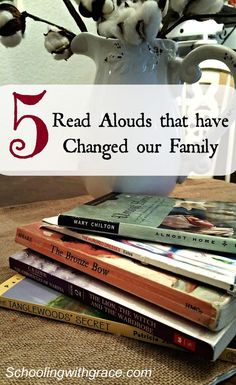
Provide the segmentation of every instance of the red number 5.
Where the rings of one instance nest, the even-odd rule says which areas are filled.
[[[45,147],[48,141],[48,132],[46,124],[38,117],[33,115],[24,115],[18,120],[18,106],[17,102],[18,100],[24,104],[29,105],[34,105],[38,103],[42,99],[46,92],[45,89],[43,92],[37,95],[25,95],[19,94],[15,92],[13,93],[14,99],[14,130],[16,130],[20,124],[24,119],[31,119],[34,121],[36,128],[36,142],[34,150],[31,154],[25,155],[19,155],[14,150],[22,151],[25,147],[25,142],[21,139],[17,139],[13,140],[10,144],[10,151],[13,156],[21,159],[25,159],[33,157],[41,152]],[[15,150],[14,149],[14,144],[15,146]]]

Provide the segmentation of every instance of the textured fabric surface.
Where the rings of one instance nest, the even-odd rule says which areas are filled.
[[[151,345],[126,338],[107,334],[59,322],[7,310],[0,309],[0,385],[37,384],[85,384],[89,383],[115,385],[137,384],[178,385],[207,385],[216,377],[236,366],[229,363],[218,361],[214,363],[205,361],[192,355],[175,350]],[[88,196],[63,200],[36,203],[0,208],[0,278],[1,282],[13,274],[8,267],[8,256],[22,247],[14,243],[15,227],[19,225],[39,220],[43,217],[54,215],[88,199]],[[40,369],[48,368],[55,369],[74,369],[78,368],[93,369],[122,369],[125,376],[118,379],[110,378],[99,378],[91,381],[87,377],[66,379],[60,382],[53,378],[37,379],[6,379],[6,370],[10,367],[17,368]],[[151,377],[133,378],[128,378],[125,374],[128,369],[140,370],[151,369],[152,373]],[[190,196],[195,194],[196,186],[194,181],[192,189],[181,187],[181,195]],[[180,195],[179,190],[176,190],[175,195]],[[209,189],[204,191],[210,196]],[[236,185],[233,192],[235,197]]]

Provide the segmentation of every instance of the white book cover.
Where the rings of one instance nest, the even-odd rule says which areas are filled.
[[[225,290],[232,295],[236,296],[236,256],[231,254],[227,257],[221,254],[210,253],[203,250],[195,249],[181,248],[177,246],[165,245],[162,244],[131,239],[105,237],[91,233],[84,233],[61,226],[57,226],[57,216],[43,219],[44,226],[56,231],[70,236],[102,247],[139,261],[145,264],[149,265],[182,275]]]

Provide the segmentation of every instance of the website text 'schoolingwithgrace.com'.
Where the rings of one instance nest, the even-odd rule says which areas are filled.
[[[150,378],[152,375],[152,369],[129,369],[125,370],[121,369],[97,369],[81,367],[72,368],[64,369],[58,369],[49,367],[41,368],[28,368],[24,367],[18,368],[12,367],[8,367],[5,374],[6,378],[11,379],[15,378],[19,379],[28,378],[34,378],[35,380],[43,378],[54,378],[61,382],[63,379],[78,378],[86,378],[89,380],[95,380],[98,378],[112,378],[116,379],[121,378]]]

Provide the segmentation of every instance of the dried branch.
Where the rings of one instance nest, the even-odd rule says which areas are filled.
[[[23,11],[21,15],[22,18],[26,19],[27,17],[33,19],[35,21],[41,22],[46,24],[49,25],[53,26],[59,29],[60,30],[64,31],[71,35],[73,37],[77,36],[72,32],[63,27],[49,21],[36,16],[31,14],[26,11]]]
[[[70,14],[73,18],[75,21],[81,32],[87,32],[87,29],[85,24],[79,14],[75,9],[70,0],[63,0],[64,3],[68,10]]]

